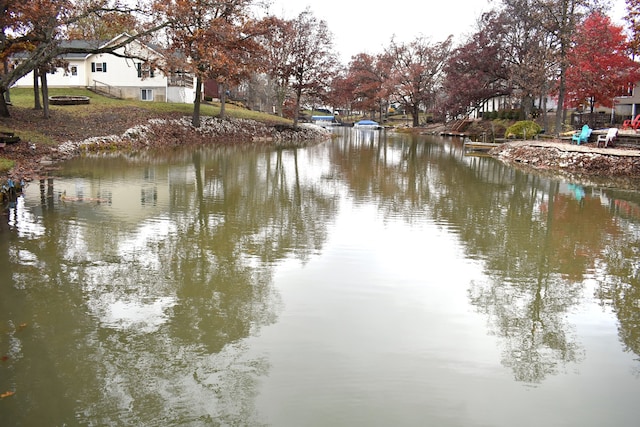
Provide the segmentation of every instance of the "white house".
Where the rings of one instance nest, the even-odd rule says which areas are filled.
[[[110,53],[92,54],[67,54],[62,57],[68,64],[67,69],[57,68],[47,76],[48,87],[76,87],[89,88],[126,99],[138,99],[146,101],[192,103],[195,98],[195,79],[187,73],[179,72],[168,75],[153,67],[153,63],[162,63],[164,56],[159,51],[137,40],[133,40],[126,45],[115,50],[116,55]],[[97,47],[101,48],[120,44],[131,36],[123,33],[107,42],[95,43],[80,40],[66,42],[66,46],[82,48]],[[33,87],[33,74],[29,73],[15,83],[13,87]]]

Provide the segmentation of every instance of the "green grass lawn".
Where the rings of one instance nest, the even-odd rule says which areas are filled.
[[[178,112],[190,116],[193,112],[193,104],[181,103],[150,102],[146,101],[116,99],[103,96],[82,88],[49,88],[49,96],[56,96],[64,95],[73,96],[86,96],[90,98],[90,105],[67,105],[63,106],[51,105],[51,110],[59,109],[79,115],[87,115],[94,111],[104,109],[134,107],[148,110],[152,113],[171,113]],[[230,117],[242,118],[271,123],[291,123],[290,120],[264,113],[250,110],[228,103],[225,107],[225,113]],[[15,88],[10,90],[11,101],[14,106],[24,108],[34,108],[33,88]],[[220,103],[202,103],[201,108],[201,116],[217,116],[220,111]]]
[[[82,105],[50,105],[51,112],[63,111],[76,117],[82,117],[108,110],[135,108],[139,116],[140,110],[149,112],[149,118],[160,115],[175,113],[183,114],[190,117],[193,113],[193,104],[179,103],[149,102],[134,100],[113,99],[81,88],[49,88],[49,96],[85,96],[90,98],[90,103]],[[56,141],[48,135],[29,126],[22,126],[18,129],[14,129],[11,118],[0,121],[0,131],[13,132],[23,140],[45,145],[55,145]],[[231,117],[249,119],[270,124],[291,124],[293,121],[268,114],[250,110],[228,102],[225,107],[226,116]],[[12,108],[30,110],[34,107],[33,88],[12,88],[10,94]],[[201,117],[216,116],[220,113],[220,103],[202,103],[200,112]],[[11,169],[14,164],[13,160],[0,156],[0,173]],[[146,114],[142,113],[142,118]]]
[[[9,170],[14,167],[15,162],[9,159],[4,158],[0,157],[0,172],[5,172]]]

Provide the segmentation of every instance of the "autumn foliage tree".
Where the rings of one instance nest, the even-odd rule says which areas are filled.
[[[337,109],[341,110],[349,116],[353,107],[354,96],[353,95],[356,91],[354,82],[349,78],[345,70],[341,70],[332,80],[330,90],[328,96],[328,104]]]
[[[495,12],[483,14],[478,31],[471,35],[466,42],[454,50],[448,59],[445,68],[446,77],[443,84],[446,95],[446,99],[443,108],[451,116],[466,115],[472,111],[480,109],[486,101],[496,97],[510,95],[513,91],[508,64],[503,51],[500,37],[494,37],[494,32],[500,27],[494,25],[495,17]]]
[[[621,27],[612,24],[608,17],[599,12],[594,12],[587,17],[583,23],[577,30],[574,37],[574,46],[568,53],[569,68],[567,69],[566,80],[567,93],[566,106],[575,107],[582,105],[589,105],[591,113],[596,106],[613,107],[613,97],[620,95],[623,88],[640,79],[640,66],[628,56],[628,45]]]
[[[250,71],[256,68],[259,63],[255,58],[260,47],[254,38],[265,30],[263,26],[250,18],[249,9],[253,0],[157,0],[156,8],[164,18],[170,23],[168,31],[170,45],[167,54],[169,60],[166,65],[168,69],[188,71],[196,77],[194,108],[192,118],[192,126],[200,127],[200,111],[203,83],[209,79],[217,81],[222,87],[231,83],[238,83],[240,79],[248,77]],[[223,107],[220,114],[224,116],[224,88],[223,88]]]
[[[225,117],[226,89],[231,85],[236,85],[245,80],[249,80],[253,73],[262,69],[262,63],[259,59],[262,51],[262,46],[257,40],[257,36],[263,34],[269,26],[266,20],[259,21],[248,19],[241,15],[234,20],[222,20],[214,27],[209,29],[205,35],[205,43],[209,46],[208,51],[209,70],[207,74],[208,78],[217,82],[221,88],[221,101],[220,118]]]
[[[382,116],[384,108],[387,104],[388,100],[388,91],[389,87],[385,84],[389,77],[391,66],[384,55],[372,55],[365,53],[361,53],[352,57],[348,67],[348,73],[347,78],[352,88],[353,108],[365,112],[371,112],[374,117],[377,111]]]
[[[422,109],[428,109],[434,106],[437,91],[441,89],[442,80],[444,76],[443,71],[452,46],[452,39],[450,35],[445,41],[433,43],[422,37],[418,37],[409,43],[398,43],[393,40],[385,53],[390,65],[390,77],[385,83],[391,96],[403,106],[411,115],[414,128],[419,126],[419,114]]]
[[[2,8],[2,14],[0,20],[2,27],[2,33],[0,37],[0,54],[5,65],[5,72],[0,78],[0,116],[9,117],[9,112],[5,100],[5,93],[14,82],[48,60],[47,49],[49,43],[54,40],[58,29],[59,16],[70,6],[69,2],[56,2],[44,0],[37,0],[30,2],[26,2],[19,0],[6,0],[1,2]],[[19,64],[8,64],[13,54],[27,52],[32,59],[31,61],[23,61]]]
[[[104,7],[99,12],[78,14],[77,19],[72,20],[66,28],[65,38],[69,40],[100,40],[107,41],[123,33],[127,33],[132,34],[140,29],[140,23],[135,15],[131,13],[135,9],[127,10],[128,13],[122,13],[116,6],[112,9],[108,7]],[[74,0],[74,6],[75,10],[81,10],[90,11],[95,9],[96,4],[95,0]],[[136,12],[143,12],[143,8],[137,8]]]

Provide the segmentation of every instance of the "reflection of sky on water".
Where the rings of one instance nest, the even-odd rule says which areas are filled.
[[[25,205],[25,198],[23,196],[18,197],[16,206],[14,209],[10,209],[8,213],[8,222],[10,226],[15,227],[20,238],[34,238],[42,236],[45,232],[45,228],[40,221],[37,221],[36,216],[30,209],[24,209]]]
[[[156,269],[160,267],[160,261],[158,258],[158,252],[153,250],[149,250],[149,247],[155,245],[163,240],[170,235],[176,232],[176,224],[167,218],[155,218],[144,223],[128,238],[118,243],[118,255],[124,260],[134,260],[146,268]]]
[[[105,311],[102,315],[101,323],[105,326],[117,329],[129,329],[143,333],[150,333],[156,330],[169,319],[169,309],[175,305],[176,301],[175,297],[161,297],[148,302],[136,301],[128,301],[118,300],[108,303]]]
[[[133,234],[116,243],[116,249],[118,264],[100,262],[90,268],[89,280],[85,282],[88,292],[93,295],[88,301],[89,306],[102,325],[106,327],[142,333],[154,332],[171,318],[171,309],[176,303],[175,291],[171,287],[160,275],[162,261],[159,257],[160,252],[153,248],[177,230],[175,224],[166,218],[158,218],[143,222]]]

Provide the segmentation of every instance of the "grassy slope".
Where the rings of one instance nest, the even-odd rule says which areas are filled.
[[[129,111],[131,116],[138,118],[142,121],[150,118],[175,114],[191,116],[193,112],[193,104],[153,102],[148,102],[133,100],[112,99],[81,88],[50,88],[49,95],[86,96],[90,98],[90,104],[80,105],[50,106],[52,118],[48,121],[42,118],[41,112],[33,111],[33,90],[29,88],[14,88],[10,93],[12,105],[10,109],[12,117],[7,119],[0,119],[0,131],[15,133],[22,140],[44,145],[56,145],[60,140],[60,135],[64,126],[76,121],[78,126],[90,126],[96,123],[96,118],[117,112],[121,115]],[[248,110],[227,102],[225,111],[227,116],[232,117],[250,119],[267,123],[280,123],[291,124],[290,120],[259,112]],[[220,103],[207,103],[201,105],[201,116],[217,116],[220,111]],[[2,155],[0,150],[0,172],[6,171],[13,167],[13,160]],[[112,134],[108,131],[105,135]]]
[[[62,95],[79,96],[86,96],[90,98],[90,105],[69,105],[63,106],[53,105],[49,106],[52,111],[60,110],[78,117],[87,116],[97,112],[118,108],[125,108],[130,107],[149,111],[149,116],[173,113],[179,113],[190,116],[193,112],[193,104],[179,103],[150,102],[131,100],[112,99],[81,88],[52,88],[48,90],[50,96]],[[270,123],[290,123],[292,121],[271,115],[246,109],[227,102],[225,111],[227,115],[231,117],[251,119],[258,121]],[[14,109],[32,109],[34,104],[33,95],[33,90],[28,88],[11,89],[11,101]],[[201,105],[201,116],[217,116],[220,111],[220,103],[207,103]],[[10,121],[7,123],[0,123],[0,131],[9,131]],[[46,141],[46,136],[33,135],[38,140]],[[18,132],[17,134],[27,140],[33,140],[27,135],[22,135]]]

